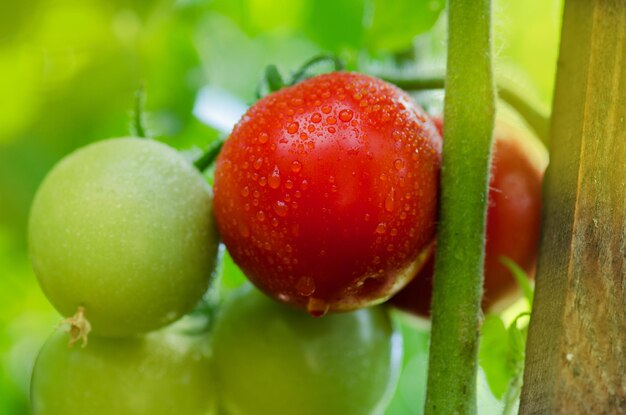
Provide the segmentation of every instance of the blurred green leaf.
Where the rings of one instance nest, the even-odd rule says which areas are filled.
[[[525,273],[525,271],[521,268],[514,262],[508,258],[504,257],[500,257],[500,262],[507,267],[515,278],[521,289],[530,307],[532,307],[534,292],[533,288],[531,284],[531,280],[529,276]]]
[[[509,336],[507,330],[499,316],[495,315],[487,315],[482,325],[479,355],[480,365],[484,371],[489,386],[494,395],[499,399],[504,395],[509,381],[514,374],[514,372],[509,364],[510,358],[510,353]]]
[[[386,0],[369,0],[366,20],[371,20],[365,24],[367,28],[366,41],[367,46],[370,50],[399,51],[411,48],[414,37],[427,31],[434,25],[445,7],[445,0],[425,0],[421,1],[407,0],[390,1]]]

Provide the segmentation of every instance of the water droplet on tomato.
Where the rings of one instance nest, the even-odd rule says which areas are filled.
[[[291,170],[295,173],[299,172],[301,170],[302,166],[300,162],[296,160],[292,162]]]
[[[333,116],[329,116],[327,119],[327,123],[331,125],[332,125],[336,124],[337,120],[337,118]]]
[[[375,232],[379,234],[384,234],[386,231],[386,224],[383,222],[382,222],[377,225]]]
[[[401,171],[404,166],[404,164],[403,160],[399,159],[396,159],[394,162],[394,166],[397,171]]]
[[[314,293],[316,288],[314,280],[310,277],[306,276],[300,278],[297,282],[295,287],[297,292],[301,295],[306,297],[310,297]]]
[[[263,132],[259,135],[259,143],[263,144],[267,143],[269,139],[269,135],[267,133]]]
[[[331,107],[328,105],[324,105],[321,110],[322,110],[323,113],[328,114],[331,112]]]
[[[294,134],[298,131],[299,127],[299,123],[297,122],[293,122],[288,125],[287,130],[290,134]]]
[[[260,220],[258,221],[263,222],[265,219],[265,213],[261,210],[259,210],[256,215],[257,220]]]
[[[343,121],[344,122],[349,122],[353,117],[353,113],[352,111],[348,109],[343,109],[345,110],[340,111],[339,115],[339,119]]]
[[[262,158],[258,158],[253,164],[253,166],[256,170],[260,169],[263,163],[263,159]]]
[[[320,114],[316,112],[316,113],[313,114],[311,118],[311,121],[315,123],[319,123],[322,119],[322,118],[321,114]]]
[[[245,223],[240,223],[238,227],[240,233],[242,237],[247,238],[250,236],[250,231],[248,227]]]
[[[277,189],[280,185],[281,180],[280,176],[280,172],[278,168],[278,166],[274,166],[274,168],[268,179],[268,183],[269,187],[273,189]]]
[[[329,308],[329,304],[325,300],[313,297],[310,297],[307,306],[307,310],[310,315],[314,317],[322,317],[328,312]]]
[[[395,206],[395,188],[392,187],[390,192],[385,200],[385,208],[388,212],[392,212],[394,210]]]
[[[287,214],[289,208],[285,202],[281,201],[276,201],[276,202],[273,207],[273,209],[276,214],[281,217],[285,217]]]
[[[241,189],[241,194],[243,197],[247,197],[249,194],[249,190],[248,186],[246,186]]]

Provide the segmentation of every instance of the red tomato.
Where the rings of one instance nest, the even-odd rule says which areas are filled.
[[[528,137],[523,136],[520,131],[499,120],[496,126],[494,149],[490,182],[484,276],[484,292],[482,304],[484,310],[496,310],[510,304],[519,292],[517,282],[507,267],[500,262],[501,256],[508,257],[530,275],[533,274],[538,249],[541,208],[541,183],[546,164],[545,155],[529,144]],[[434,267],[434,255],[430,255],[413,281],[389,301],[392,305],[420,316],[429,317]],[[442,127],[441,119],[433,118],[440,132]]]
[[[441,148],[441,138],[428,116],[404,92],[378,79],[355,73],[336,72],[313,78],[265,97],[252,106],[232,132],[217,161],[215,175],[215,213],[220,233],[233,258],[252,282],[264,292],[278,300],[308,309],[310,314],[318,316],[327,312],[351,310],[383,301],[403,287],[415,273],[423,258],[419,256],[434,238]]]

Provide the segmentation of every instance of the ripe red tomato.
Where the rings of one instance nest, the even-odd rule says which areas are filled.
[[[520,131],[499,120],[495,130],[495,140],[490,182],[484,276],[484,291],[482,306],[484,310],[497,310],[509,305],[519,292],[517,283],[509,269],[499,261],[502,256],[510,258],[531,276],[534,270],[539,239],[541,207],[541,183],[546,164],[546,154],[529,143],[529,137],[524,136]],[[389,301],[392,305],[420,316],[429,317],[434,267],[434,255],[430,255],[413,281]],[[435,118],[435,123],[441,132],[441,119]]]
[[[329,310],[344,311],[383,301],[396,292],[414,275],[421,261],[420,253],[433,241],[436,216],[441,139],[430,119],[404,92],[378,79],[355,73],[336,72],[313,78],[265,97],[249,109],[227,140],[216,164],[215,179],[215,213],[220,233],[233,258],[252,282],[263,291],[278,300],[308,309],[310,314],[320,316]]]

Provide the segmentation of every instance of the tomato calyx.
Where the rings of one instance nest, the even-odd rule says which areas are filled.
[[[76,312],[73,316],[66,319],[61,322],[61,325],[66,324],[70,325],[67,331],[70,336],[68,347],[71,347],[80,340],[82,341],[81,348],[85,348],[88,343],[88,336],[91,331],[91,324],[85,316],[85,306],[79,306]]]
[[[262,80],[257,90],[256,96],[258,100],[285,87],[291,86],[320,73],[311,73],[312,69],[317,66],[324,63],[330,63],[332,67],[331,73],[345,70],[345,63],[335,55],[329,54],[322,54],[313,57],[302,64],[298,70],[293,74],[288,82],[283,77],[276,65],[272,64],[267,66]]]

